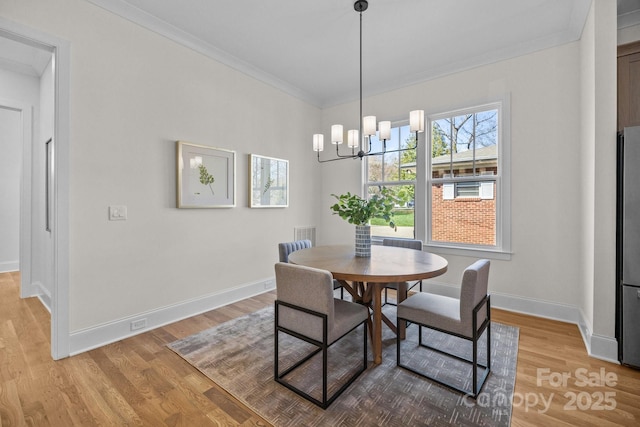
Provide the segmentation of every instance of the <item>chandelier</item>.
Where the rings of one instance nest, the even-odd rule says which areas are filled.
[[[392,150],[386,150],[386,141],[391,139],[391,121],[380,121],[376,126],[376,116],[362,116],[362,13],[368,9],[368,0],[357,0],[354,4],[354,10],[360,14],[360,52],[359,101],[360,105],[359,124],[359,129],[347,130],[347,145],[351,150],[351,154],[341,154],[339,148],[344,141],[344,130],[341,124],[331,125],[331,143],[336,146],[336,158],[320,160],[320,152],[324,150],[324,134],[313,134],[313,150],[317,152],[317,160],[321,163],[345,159],[363,158],[363,157],[410,150],[416,148],[403,148]],[[424,131],[424,110],[415,110],[410,112],[410,132],[415,132],[416,144],[417,148],[418,133]],[[382,143],[382,151],[372,152],[371,137],[376,135],[378,131],[378,138]]]

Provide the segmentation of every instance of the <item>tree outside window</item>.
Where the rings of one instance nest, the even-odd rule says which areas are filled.
[[[376,156],[370,156],[366,158],[366,174],[365,191],[368,196],[375,194],[383,187],[389,188],[406,201],[402,206],[397,206],[394,210],[394,221],[398,227],[397,232],[382,223],[372,222],[372,236],[377,237],[395,237],[414,238],[415,220],[416,141],[415,134],[410,133],[408,125],[392,127],[391,139],[385,142],[387,151],[409,148],[409,150]],[[383,143],[374,135],[371,139],[372,152],[383,151]]]

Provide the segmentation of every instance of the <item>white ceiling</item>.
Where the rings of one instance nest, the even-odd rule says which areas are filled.
[[[49,62],[52,54],[50,51],[38,48],[19,42],[7,37],[0,33],[0,69],[5,69],[11,71],[36,77],[40,76]]]
[[[314,2],[297,0],[180,0],[87,0],[302,99],[322,107],[357,99],[359,73],[358,50],[359,16],[353,9],[353,0],[318,0]],[[458,71],[524,54],[579,39],[592,0],[369,0],[369,10],[363,13],[363,92],[365,97]],[[50,54],[0,37],[0,68],[23,65],[41,73]],[[618,0],[619,21],[638,23],[640,0]]]
[[[357,99],[359,70],[358,50],[359,16],[353,9],[353,0],[318,0],[314,2],[297,0],[221,0],[217,1],[203,0],[162,1],[154,0],[88,0],[93,3],[188,45],[229,65],[322,107]],[[368,9],[363,15],[363,91],[365,97],[447,74],[580,39],[591,0],[370,0]]]

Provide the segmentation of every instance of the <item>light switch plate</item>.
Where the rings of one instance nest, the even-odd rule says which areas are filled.
[[[113,206],[109,206],[109,220],[111,221],[115,221],[126,220],[127,218],[127,207],[122,205],[115,205]]]

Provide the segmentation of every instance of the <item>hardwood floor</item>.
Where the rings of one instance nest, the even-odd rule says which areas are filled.
[[[275,298],[273,291],[94,350],[59,361],[51,360],[49,347],[50,315],[36,299],[19,299],[19,273],[1,273],[0,278],[0,426],[92,426],[96,425],[197,426],[264,426],[269,424],[237,401],[164,346],[170,342],[272,304]],[[640,425],[640,371],[588,357],[577,326],[495,309],[491,312],[495,321],[518,326],[520,330],[517,374],[513,409],[512,426],[589,426]],[[582,384],[586,378],[591,385]]]

